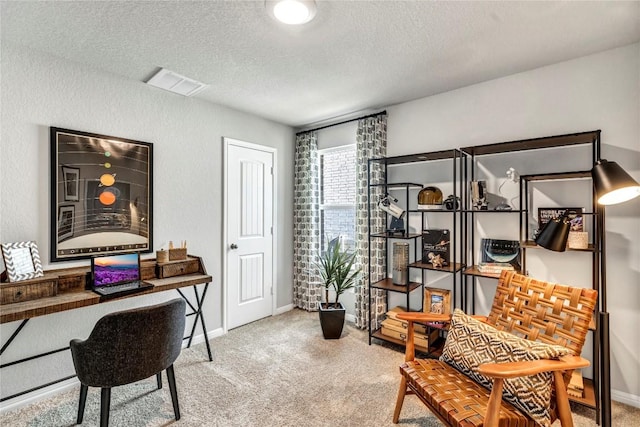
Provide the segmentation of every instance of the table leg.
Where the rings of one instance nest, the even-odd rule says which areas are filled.
[[[0,356],[1,356],[11,343],[17,336],[26,324],[28,322],[29,318],[25,319],[24,319],[18,327],[12,334],[7,341],[2,347],[0,350]]]

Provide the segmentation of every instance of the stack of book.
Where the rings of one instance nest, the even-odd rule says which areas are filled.
[[[514,271],[515,267],[509,263],[495,262],[480,262],[477,267],[480,273],[495,274],[501,274],[505,270],[510,271]]]
[[[397,339],[404,341],[407,339],[408,327],[407,322],[397,319],[396,314],[407,311],[402,307],[398,306],[390,310],[386,313],[387,317],[382,323],[381,331],[382,335]],[[425,324],[414,323],[414,341],[417,346],[428,348],[438,339],[439,335],[438,329],[428,328]]]
[[[569,396],[578,398],[582,398],[584,394],[584,383],[582,375],[579,370],[574,370],[569,384],[567,390]]]

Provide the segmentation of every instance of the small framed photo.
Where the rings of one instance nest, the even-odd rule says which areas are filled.
[[[65,205],[59,207],[58,216],[58,240],[61,241],[73,237],[74,233],[75,205]]]
[[[443,289],[425,287],[423,311],[429,313],[450,315],[451,311],[450,292],[451,291]]]
[[[80,170],[81,169],[67,166],[62,166],[63,185],[64,191],[64,201],[79,201],[79,190],[80,174]]]
[[[20,242],[1,244],[0,246],[4,262],[7,275],[9,282],[13,282],[41,277],[44,275],[37,246],[34,241],[29,241],[25,242]]]

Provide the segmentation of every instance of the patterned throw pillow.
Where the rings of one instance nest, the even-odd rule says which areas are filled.
[[[507,332],[500,331],[469,316],[457,308],[452,317],[451,325],[440,360],[445,362],[485,387],[492,389],[492,379],[478,373],[478,368],[481,364],[549,359],[555,359],[571,353],[568,348],[523,339]],[[504,380],[503,398],[527,414],[536,422],[542,426],[549,427],[551,423],[549,408],[552,390],[552,373],[546,372],[531,376],[508,379]]]

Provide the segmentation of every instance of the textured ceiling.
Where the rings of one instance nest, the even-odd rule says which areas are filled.
[[[640,2],[494,2],[370,1],[320,1],[316,17],[312,22],[300,27],[289,27],[275,22],[266,13],[263,1],[76,1],[2,2],[0,13],[2,40],[86,64],[131,79],[145,81],[161,66],[210,85],[197,98],[228,106],[296,127],[313,124],[355,112],[361,112],[427,96],[635,42],[640,40]]]

